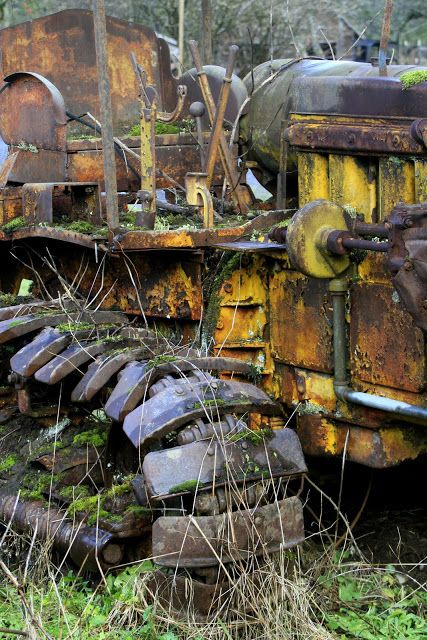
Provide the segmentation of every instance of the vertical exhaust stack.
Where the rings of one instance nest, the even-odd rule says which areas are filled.
[[[115,157],[110,84],[107,55],[107,41],[105,7],[104,0],[93,0],[93,13],[97,66],[102,132],[102,137],[107,214],[107,223],[111,234],[119,227],[118,202]]]

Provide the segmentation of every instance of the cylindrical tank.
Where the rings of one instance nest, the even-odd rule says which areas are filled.
[[[281,121],[287,119],[290,113],[320,114],[380,117],[417,118],[426,117],[427,93],[427,82],[415,85],[408,91],[404,91],[399,78],[404,72],[427,69],[410,65],[391,65],[387,67],[387,77],[379,77],[379,68],[370,64],[350,61],[334,61],[307,58],[290,60],[280,59],[257,66],[244,80],[249,98],[240,122],[240,138],[247,152],[246,159],[253,159],[273,174],[277,174],[279,161]]]

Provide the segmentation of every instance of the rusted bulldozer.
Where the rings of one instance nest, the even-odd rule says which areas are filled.
[[[190,43],[195,67],[178,78],[172,77],[167,44],[147,28],[108,17],[106,35],[111,92],[97,94],[101,42],[95,43],[92,13],[72,9],[1,31],[4,83],[0,90],[0,130],[2,142],[0,239],[2,243],[0,331],[2,354],[0,489],[0,518],[17,529],[52,539],[57,550],[75,563],[96,572],[150,556],[159,567],[158,584],[168,589],[168,569],[174,569],[174,605],[185,601],[185,575],[197,580],[199,609],[206,612],[231,577],[226,568],[296,545],[304,539],[303,513],[298,494],[299,480],[307,471],[304,455],[342,457],[377,469],[395,465],[426,453],[425,334],[427,327],[427,121],[423,119],[427,90],[425,81],[403,90],[400,78],[409,68],[389,65],[384,76],[371,64],[317,60],[279,60],[259,66],[245,81],[232,74],[237,48],[231,47],[227,69],[202,65],[196,42]],[[254,175],[272,194],[266,205],[255,200]],[[99,114],[104,97],[111,99],[111,126]],[[113,157],[106,152],[109,133]]]

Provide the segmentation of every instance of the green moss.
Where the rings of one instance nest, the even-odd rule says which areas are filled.
[[[171,134],[179,134],[182,130],[179,125],[175,124],[166,123],[157,121],[155,124],[155,131],[156,135]]]
[[[74,500],[67,508],[67,513],[73,518],[78,512],[91,514],[95,511],[95,516],[98,512],[98,506],[99,504],[101,514],[101,498],[97,495],[92,496],[84,496]]]
[[[89,488],[84,485],[79,485],[75,486],[70,484],[69,486],[65,486],[60,489],[59,495],[66,500],[73,500],[82,498],[89,497]]]
[[[132,493],[133,490],[132,485],[132,480],[134,476],[120,484],[111,485],[113,486],[105,492],[104,497],[113,500],[120,496]]]
[[[77,331],[90,330],[94,330],[94,325],[90,323],[67,322],[69,323],[65,323],[57,325],[56,328],[58,330],[62,333],[73,332]]]
[[[427,70],[411,70],[413,71],[408,71],[402,74],[399,78],[402,84],[402,89],[406,90],[413,86],[414,86],[423,82],[427,82]]]
[[[16,464],[17,460],[17,459],[16,455],[12,454],[11,454],[7,456],[7,457],[0,461],[0,472],[8,471],[9,470]]]
[[[135,137],[140,136],[141,132],[141,128],[139,123],[137,123],[130,128],[127,135],[130,137]]]
[[[180,493],[185,492],[192,491],[196,491],[199,484],[197,480],[187,480],[170,488],[169,491],[170,494]]]
[[[273,431],[270,429],[263,429],[256,431],[250,429],[244,430],[231,434],[226,437],[229,442],[238,442],[242,440],[247,440],[256,445],[261,443],[265,438],[271,438],[273,435]]]
[[[77,446],[91,445],[94,447],[101,447],[105,445],[108,439],[108,434],[104,429],[95,428],[78,434],[73,438],[73,445]]]
[[[190,130],[189,127],[190,126],[185,120],[174,124],[156,121],[155,126],[155,135],[178,134]],[[137,123],[130,128],[127,135],[131,137],[137,137],[141,135],[141,130],[140,123]]]
[[[1,293],[0,296],[0,306],[3,307],[11,306],[16,304],[16,297],[14,294],[8,293]]]
[[[178,359],[174,356],[164,355],[160,355],[148,361],[147,365],[146,366],[146,370],[148,371],[157,366],[164,363],[171,362],[172,362]]]
[[[1,229],[5,234],[10,234],[17,230],[22,228],[28,226],[28,224],[26,218],[22,216],[20,216],[11,220],[2,226]]]
[[[59,476],[44,472],[35,473],[33,472],[24,476],[23,483],[27,488],[21,489],[21,497],[33,500],[45,500],[45,494],[49,493],[52,484],[58,480]]]
[[[25,321],[22,319],[16,319],[9,323],[9,328],[14,328],[12,327],[18,326],[24,323]]]
[[[69,230],[81,233],[91,233],[94,231],[95,227],[92,223],[82,220],[76,220],[67,226],[68,230]]]
[[[230,279],[233,273],[240,265],[241,255],[237,253],[227,257],[223,265],[213,279],[209,283],[209,277],[207,280],[208,284],[204,288],[204,296],[208,301],[204,315],[203,326],[203,336],[207,343],[209,343],[215,332],[218,320],[220,310],[220,306],[222,298],[219,294],[221,288],[225,281]]]
[[[226,401],[220,398],[215,398],[217,399],[212,399],[194,403],[193,407],[197,410],[199,409],[213,407],[221,406],[226,404]]]

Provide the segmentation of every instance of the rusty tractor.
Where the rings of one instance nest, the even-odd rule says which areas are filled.
[[[0,340],[2,344],[0,518],[18,530],[35,532],[76,564],[97,572],[149,556],[158,567],[157,584],[168,590],[168,569],[174,569],[172,601],[179,607],[185,599],[185,576],[191,574],[198,584],[198,607],[205,612],[230,579],[230,567],[297,544],[305,537],[298,487],[307,470],[304,455],[345,457],[363,465],[384,469],[426,453],[427,205],[427,121],[424,117],[427,87],[410,67],[388,66],[385,73],[371,64],[313,59],[278,60],[260,65],[245,81],[232,74],[238,47],[231,47],[227,68],[202,65],[196,41],[189,43],[195,67],[178,78],[172,77],[167,44],[146,27],[71,9],[1,31],[4,83],[0,90],[0,202],[1,277]],[[268,203],[255,200],[254,176],[270,191]],[[401,78],[409,72],[415,80],[404,91]]]

